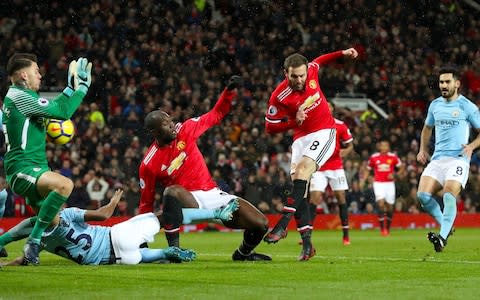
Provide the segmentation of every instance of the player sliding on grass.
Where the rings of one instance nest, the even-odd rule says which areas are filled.
[[[175,199],[181,201],[183,207],[215,209],[228,203],[233,199],[238,199],[239,209],[235,212],[231,221],[223,222],[226,227],[237,229],[245,229],[243,241],[238,249],[232,255],[232,260],[245,261],[272,260],[269,256],[253,252],[253,250],[261,241],[268,229],[268,219],[257,209],[245,200],[220,190],[211,176],[196,141],[206,130],[219,123],[229,111],[236,94],[235,89],[241,86],[243,80],[238,76],[232,76],[229,80],[228,84],[211,111],[199,117],[189,119],[183,123],[175,124],[172,119],[166,112],[159,110],[152,111],[145,117],[145,126],[148,133],[154,137],[154,141],[147,151],[141,163],[139,173],[140,177],[141,195],[139,210],[144,213],[153,211],[155,192],[157,181],[165,188],[163,195],[163,209],[168,210],[179,203]],[[170,215],[165,217],[165,232],[169,246],[179,246],[179,228],[181,224],[181,217]]]
[[[146,242],[153,242],[155,236],[159,231],[168,215],[183,216],[183,224],[189,224],[197,220],[216,219],[226,222],[231,220],[234,212],[238,209],[238,201],[232,200],[225,206],[214,210],[204,209],[181,209],[179,205],[170,205],[173,209],[156,214],[150,213],[138,215],[126,221],[110,227],[89,225],[86,221],[102,221],[111,217],[124,191],[117,190],[108,204],[95,210],[84,210],[77,208],[67,208],[62,210],[54,219],[43,235],[41,240],[42,248],[47,251],[69,259],[83,265],[128,264],[148,263],[163,260],[178,262],[195,260],[196,255],[193,250],[183,249],[176,247],[169,247],[165,249],[158,249],[140,248],[140,245]],[[32,217],[21,222],[0,237],[0,248],[6,244],[26,237],[31,231],[37,217]],[[23,257],[19,257],[7,265],[18,265],[24,263]]]
[[[45,229],[56,215],[71,193],[73,188],[73,182],[68,178],[50,170],[46,156],[45,146],[46,132],[44,118],[69,119],[80,105],[87,92],[91,82],[91,72],[92,64],[84,57],[70,63],[68,73],[68,85],[59,96],[52,100],[48,100],[39,96],[38,92],[41,84],[41,76],[35,55],[26,53],[15,53],[9,60],[7,64],[7,72],[12,84],[8,90],[3,103],[3,131],[5,135],[6,151],[4,163],[7,181],[13,192],[26,198],[27,203],[36,211],[38,217],[24,248],[25,261],[35,265],[39,264],[40,239]]]

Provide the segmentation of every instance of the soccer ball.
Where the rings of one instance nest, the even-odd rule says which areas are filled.
[[[66,144],[71,141],[74,135],[75,131],[74,125],[71,120],[67,120],[49,119],[46,124],[46,128],[47,140],[57,145],[62,145]]]

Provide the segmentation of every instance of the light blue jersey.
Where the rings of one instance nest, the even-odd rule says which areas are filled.
[[[84,220],[85,210],[74,208],[65,208],[60,213],[60,223],[53,230],[49,229],[42,235],[42,247],[47,251],[64,257],[72,260],[80,264],[92,264],[96,265],[109,263],[111,247],[110,242],[110,227],[88,225]]]
[[[432,160],[438,159],[442,157],[449,157],[462,158],[469,163],[469,158],[463,156],[463,145],[468,144],[470,133],[470,128],[480,128],[480,113],[478,107],[468,99],[461,94],[456,100],[448,102],[442,96],[433,100],[429,107],[425,124],[430,127],[435,127],[435,146]]]

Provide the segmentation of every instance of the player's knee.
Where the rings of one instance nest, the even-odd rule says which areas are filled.
[[[265,233],[268,231],[268,226],[269,224],[268,219],[265,215],[261,214],[259,214],[259,215],[255,217],[252,225],[251,228],[259,231]]]
[[[54,189],[57,193],[64,196],[68,196],[72,193],[74,186],[74,184],[72,180],[68,178],[64,177],[56,183],[56,185]]]
[[[172,186],[167,187],[164,189],[163,196],[171,196],[177,198],[178,198],[181,191],[182,187],[176,185],[172,185]]]
[[[432,195],[431,194],[426,192],[423,192],[419,191],[421,192],[417,192],[417,197],[422,205],[425,205],[429,203],[431,199]]]
[[[316,170],[317,166],[313,160],[311,161],[305,162],[301,162],[300,164],[296,166],[294,175],[293,173],[292,175],[292,179],[309,180],[312,175]]]

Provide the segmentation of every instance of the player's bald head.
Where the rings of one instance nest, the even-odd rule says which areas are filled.
[[[160,123],[164,120],[170,116],[165,112],[160,110],[156,110],[147,114],[144,121],[144,125],[146,129],[151,130],[155,129],[159,123]]]

